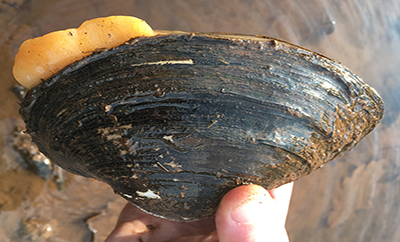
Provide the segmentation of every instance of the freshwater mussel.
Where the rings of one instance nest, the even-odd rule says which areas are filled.
[[[270,190],[308,174],[352,148],[376,126],[383,115],[383,104],[377,92],[341,64],[322,55],[284,41],[269,37],[211,33],[160,32],[154,36],[133,38],[116,47],[97,51],[67,66],[31,90],[21,105],[20,113],[26,123],[27,131],[43,153],[60,166],[73,173],[105,182],[129,202],[154,215],[177,221],[189,221],[213,216],[221,197],[233,187],[244,184],[258,184]]]

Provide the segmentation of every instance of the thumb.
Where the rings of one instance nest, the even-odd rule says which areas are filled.
[[[218,236],[221,242],[233,242],[237,241],[244,242],[262,241],[285,242],[289,241],[285,228],[285,224],[289,201],[292,188],[292,184],[287,184],[277,189],[273,192],[269,192],[262,187],[257,185],[246,185],[235,188],[227,193],[222,200],[216,214],[216,224]]]

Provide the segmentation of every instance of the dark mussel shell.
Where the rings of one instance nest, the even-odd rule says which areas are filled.
[[[270,190],[308,174],[350,149],[375,127],[383,115],[383,103],[376,92],[339,63],[321,55],[283,41],[268,37],[218,34],[175,33],[135,39],[115,48],[96,53],[69,66],[30,91],[22,104],[20,112],[34,141],[51,160],[70,172],[106,182],[122,197],[151,214],[177,221],[194,220],[213,216],[222,196],[233,187],[243,184],[259,184]]]

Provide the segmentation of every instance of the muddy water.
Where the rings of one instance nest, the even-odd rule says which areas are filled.
[[[133,15],[145,19],[156,29],[195,31],[218,31],[267,35],[287,40],[325,54],[340,61],[360,76],[383,96],[386,107],[386,115],[381,124],[353,150],[314,173],[296,182],[287,223],[289,234],[292,241],[326,242],[347,241],[378,241],[385,242],[400,241],[400,154],[400,68],[400,2],[393,0],[340,0],[336,1],[320,0],[295,1],[287,0],[244,1],[234,0],[175,1],[138,0],[88,1],[68,0],[49,1],[39,0],[12,0],[0,2],[0,186],[0,241],[102,241],[112,227],[124,201],[118,197],[104,184],[62,172],[47,180],[40,178],[24,160],[22,155],[14,149],[16,129],[23,125],[18,115],[18,98],[12,90],[16,85],[11,74],[12,61],[18,47],[25,39],[38,36],[54,30],[76,27],[85,20],[96,17],[117,14]],[[61,184],[58,179],[61,175],[64,180]]]

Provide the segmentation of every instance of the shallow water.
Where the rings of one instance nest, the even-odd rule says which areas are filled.
[[[116,14],[133,15],[144,19],[155,29],[159,29],[212,32],[216,31],[267,35],[283,39],[319,52],[340,61],[361,77],[381,94],[386,106],[385,118],[378,127],[350,152],[310,175],[296,182],[287,223],[288,232],[292,241],[327,242],[342,241],[400,241],[400,218],[398,197],[400,196],[400,84],[399,80],[400,74],[400,2],[393,0],[340,0],[336,1],[320,0],[294,1],[287,0],[243,1],[235,0],[205,1],[157,1],[153,0],[131,1],[116,0],[112,1],[76,0],[53,1],[35,0],[18,0],[0,2],[0,77],[0,241],[102,241],[110,231],[124,202],[102,183],[65,173],[65,181],[62,187],[53,180],[45,181],[28,168],[22,157],[13,147],[15,129],[23,124],[18,114],[18,97],[10,90],[16,85],[11,73],[13,58],[19,46],[25,39],[42,35],[48,32],[77,26],[84,21],[91,18]]]

